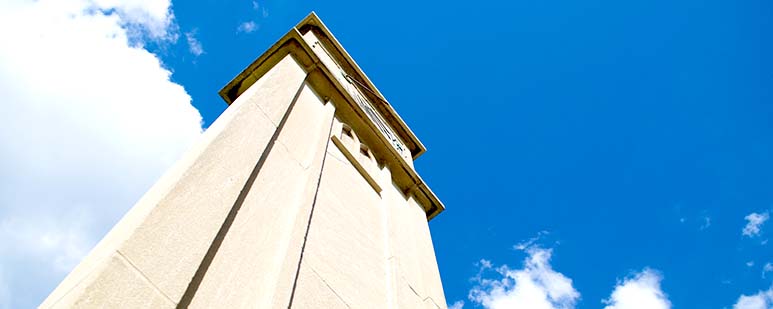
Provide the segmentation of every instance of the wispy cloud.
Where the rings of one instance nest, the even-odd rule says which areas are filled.
[[[661,275],[657,272],[646,267],[644,270],[624,280],[616,285],[610,297],[602,302],[607,305],[604,309],[667,309],[671,308],[671,304],[666,295],[661,289],[660,283],[662,279]]]
[[[256,22],[252,21],[241,23],[237,30],[240,32],[247,33],[251,33],[257,30],[258,30],[259,27]]]
[[[266,19],[269,15],[269,12],[266,7],[262,5],[257,1],[252,0],[252,8],[256,16],[257,17],[253,19],[242,23],[237,27],[237,32],[242,33],[248,33],[246,34],[252,33],[260,29],[260,24],[256,21],[260,18]]]
[[[766,278],[766,274],[770,272],[773,272],[773,263],[768,262],[768,263],[765,264],[762,269],[762,277],[763,279]]]
[[[746,216],[744,220],[747,220],[747,224],[745,226],[742,231],[742,235],[752,237],[760,235],[761,231],[761,226],[769,219],[769,215],[768,211],[763,213],[752,213]]]
[[[513,247],[515,250],[524,251],[529,248],[534,247],[537,242],[541,239],[550,234],[548,231],[542,231],[538,232],[536,236],[529,239],[525,241],[523,241],[517,244]]]
[[[700,219],[702,219],[702,223],[700,227],[699,226],[699,230],[704,230],[708,229],[711,225],[711,218],[708,216],[704,216]]]
[[[196,38],[196,30],[192,30],[194,31],[187,32],[185,33],[186,41],[188,45],[189,48],[189,52],[195,56],[199,56],[203,54],[204,50],[202,45],[200,41]]]

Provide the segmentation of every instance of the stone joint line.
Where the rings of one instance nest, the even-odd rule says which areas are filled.
[[[324,151],[318,178],[314,195],[304,236],[295,276],[288,305],[288,309],[292,308],[299,277],[305,250],[316,204],[323,174],[328,151],[330,143],[329,140],[332,133],[332,129],[335,121],[335,117],[331,117],[328,134],[326,138],[325,149]]]
[[[173,300],[165,293],[151,280],[125,255],[119,250],[116,250],[117,255],[128,264],[129,267],[141,277],[144,281],[152,286],[154,290],[163,296],[173,307],[178,303]]]
[[[327,281],[312,267],[309,267],[314,274],[327,286],[330,291],[334,293],[338,299],[345,304],[347,308],[351,308],[351,307],[337,292],[333,287],[329,285]]]

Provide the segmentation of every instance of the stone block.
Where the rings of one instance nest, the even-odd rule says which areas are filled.
[[[97,270],[90,273],[78,284],[74,286],[72,291],[63,295],[61,299],[53,299],[42,307],[49,308],[175,308],[175,303],[161,292],[136,269],[131,264],[127,259],[116,252],[106,260]],[[114,287],[122,287],[117,289]]]

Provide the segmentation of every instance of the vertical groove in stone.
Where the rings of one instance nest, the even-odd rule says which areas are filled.
[[[313,200],[311,207],[303,240],[301,247],[301,251],[296,270],[291,291],[289,303],[287,309],[292,308],[294,298],[297,286],[304,254],[304,252],[308,238],[311,225],[316,204],[322,177],[324,173],[325,162],[328,155],[328,148],[331,142],[330,139],[332,135],[332,129],[335,121],[335,117],[331,117],[329,131],[326,140],[320,171]]]
[[[176,308],[187,308],[190,304],[216,254],[235,219],[236,216],[268,156],[284,126],[304,87],[308,78],[308,73],[298,88],[292,100],[275,131],[250,174],[235,202],[217,233],[205,256],[193,277]]]
[[[382,216],[382,229],[384,237],[383,241],[384,251],[385,274],[386,296],[387,308],[395,308],[395,281],[394,277],[395,275],[393,263],[393,250],[390,243],[391,239],[390,227],[392,218],[390,217],[390,213],[392,205],[392,199],[394,192],[384,190],[383,194],[381,196],[380,208]],[[384,166],[384,168],[379,171],[383,188],[389,188],[391,183],[391,174],[388,167]]]

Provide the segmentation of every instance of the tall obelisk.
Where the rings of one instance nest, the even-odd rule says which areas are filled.
[[[44,301],[42,308],[95,307],[130,308],[446,308],[446,304],[427,222],[445,208],[413,168],[413,161],[426,149],[321,21],[312,13],[245,69],[219,93],[230,105],[179,163],[165,174]]]

